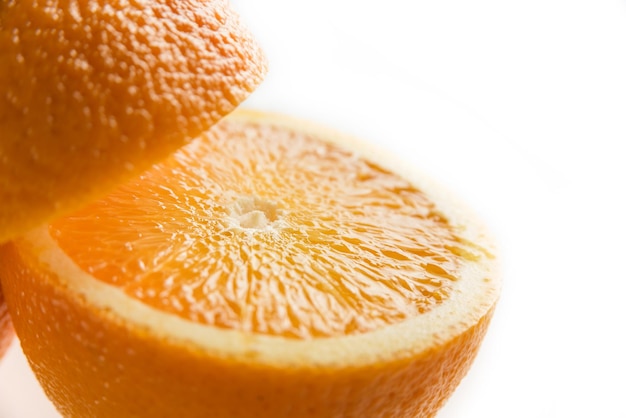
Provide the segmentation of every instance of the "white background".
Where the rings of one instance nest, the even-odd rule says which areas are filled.
[[[233,0],[235,5],[265,48],[270,61],[270,75],[245,106],[284,112],[312,119],[385,145],[461,195],[489,224],[500,242],[505,286],[496,316],[472,370],[440,414],[439,418],[528,417],[626,417],[626,326],[626,224],[624,144],[626,140],[626,0],[415,0],[356,1],[348,0],[289,1],[285,0]],[[16,343],[0,366],[0,418],[57,418],[37,387]]]

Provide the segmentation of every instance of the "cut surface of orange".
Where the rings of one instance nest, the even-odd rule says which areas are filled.
[[[0,8],[0,176],[0,242],[8,240],[22,232],[105,194],[119,184],[140,173],[207,129],[237,106],[260,82],[265,72],[265,60],[258,46],[225,0],[148,0],[105,2],[98,1],[41,0],[37,1],[3,1]]]
[[[48,395],[64,416],[241,417],[433,417],[467,372],[485,333],[499,293],[499,280],[492,244],[479,221],[438,186],[369,145],[324,128],[284,116],[236,110],[207,133],[108,196],[2,247],[0,261],[8,304],[22,347]]]

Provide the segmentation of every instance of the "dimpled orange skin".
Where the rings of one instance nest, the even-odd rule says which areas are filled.
[[[36,0],[32,1],[1,1],[0,9],[0,203],[0,242],[7,241],[28,229],[103,195],[125,180],[140,173],[208,128],[238,105],[260,82],[266,70],[264,57],[256,43],[225,0],[145,0],[108,2],[92,0]]]
[[[218,358],[182,342],[166,342],[151,335],[150,331],[134,329],[113,317],[111,321],[102,321],[101,316],[110,314],[86,305],[55,284],[56,278],[36,267],[31,270],[9,269],[3,281],[16,329],[27,357],[33,360],[34,369],[44,389],[63,415],[69,417],[104,417],[119,416],[132,417],[202,417],[227,418],[250,417],[324,417],[433,417],[467,372],[476,354],[493,312],[493,307],[479,320],[455,338],[428,352],[408,353],[396,359],[350,367],[317,367],[313,364],[285,366],[256,363],[253,353],[243,358]],[[31,260],[23,260],[13,244],[7,244],[1,250],[8,265],[37,265]],[[44,327],[32,327],[32,322],[49,324]]]
[[[0,358],[2,357],[8,348],[13,338],[13,330],[11,322],[9,316],[6,304],[3,295],[1,287],[0,290]]]

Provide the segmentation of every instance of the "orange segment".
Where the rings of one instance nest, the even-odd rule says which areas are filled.
[[[48,395],[64,416],[237,417],[432,417],[466,374],[485,334],[498,297],[499,283],[492,245],[480,223],[438,186],[369,146],[324,128],[276,115],[238,111],[221,121],[213,130],[98,202],[31,232],[0,249],[0,270],[9,308],[23,349]]]
[[[208,128],[238,105],[259,83],[265,71],[265,61],[258,47],[225,0],[142,0],[130,2],[66,1],[4,1],[0,9],[0,198],[0,242],[108,192],[115,186],[140,173]]]

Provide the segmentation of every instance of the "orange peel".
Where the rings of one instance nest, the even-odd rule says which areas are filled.
[[[36,0],[32,1],[4,1],[0,6],[0,177],[0,242],[6,241],[33,227],[79,207],[142,172],[207,129],[242,102],[260,82],[266,70],[265,60],[259,47],[225,0],[147,0],[104,2],[92,0]]]

